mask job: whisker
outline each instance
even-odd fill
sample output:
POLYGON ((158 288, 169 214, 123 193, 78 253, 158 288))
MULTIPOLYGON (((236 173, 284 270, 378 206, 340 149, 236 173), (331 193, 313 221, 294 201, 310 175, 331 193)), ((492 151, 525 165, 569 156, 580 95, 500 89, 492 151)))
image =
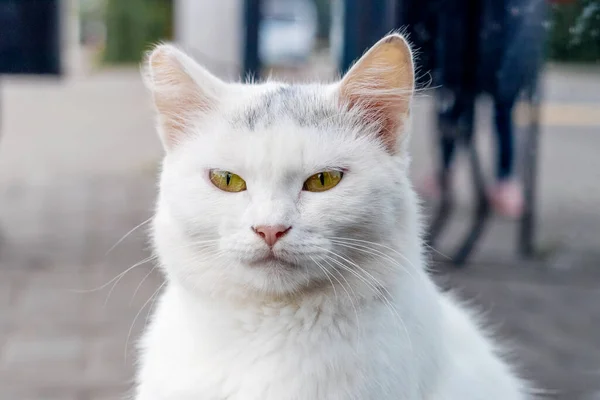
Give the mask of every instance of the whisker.
POLYGON ((129 345, 129 341, 136 321, 142 311, 148 304, 159 292, 164 286, 167 282, 166 279, 155 291, 142 306, 135 316, 131 325, 129 329, 128 334, 126 340, 124 352, 124 362, 126 362, 127 358, 127 350, 129 345))
POLYGON ((311 260, 323 271, 327 278, 330 282, 332 289, 333 289, 336 300, 337 300, 337 292, 335 288, 335 286, 329 275, 328 271, 318 262, 311 256, 310 255, 311 260))
MULTIPOLYGON (((353 308, 355 315, 357 326, 357 332, 361 332, 360 325, 360 320, 358 316, 358 312, 356 306, 352 297, 349 292, 339 279, 332 274, 332 275, 338 282, 342 288, 346 293, 353 308)), ((331 267, 333 271, 338 273, 339 276, 343 279, 350 290, 354 295, 354 299, 358 300, 356 293, 346 278, 325 258, 321 258, 321 260, 327 263, 331 267)))
POLYGON ((319 248, 328 252, 340 258, 346 262, 352 265, 358 269, 363 271, 367 276, 368 277, 378 284, 382 289, 386 291, 386 292, 391 298, 391 295, 384 285, 383 285, 371 274, 363 268, 358 265, 357 263, 342 256, 335 252, 328 249, 319 247, 319 248))
MULTIPOLYGON (((362 282, 366 284, 374 293, 383 296, 385 295, 371 282, 361 275, 356 271, 333 257, 326 255, 322 255, 325 257, 335 263, 344 270, 350 273, 362 282)), ((345 260, 347 260, 333 252, 331 253, 345 260)), ((385 289, 382 286, 381 289, 385 289)))
POLYGON ((380 243, 364 240, 351 238, 339 237, 331 237, 327 239, 334 240, 341 240, 353 242, 358 242, 372 245, 381 247, 391 251, 396 254, 408 263, 410 266, 415 267, 411 260, 403 254, 398 251, 399 250, 394 249, 391 247, 384 245, 380 243))
POLYGON ((113 278, 107 282, 98 287, 91 289, 81 290, 75 289, 71 291, 78 293, 89 293, 101 290, 103 289, 133 269, 142 265, 156 258, 158 256, 153 255, 142 260, 133 265, 124 271, 120 273, 113 278))
POLYGON ((303 269, 304 267, 306 282, 306 283, 307 288, 310 284, 310 276, 308 268, 309 267, 305 264, 307 263, 302 263, 303 269))
MULTIPOLYGON (((153 298, 150 305, 148 309, 148 312, 145 319, 144 326, 144 331, 146 330, 149 320, 150 317, 154 311, 155 305, 158 298, 155 291, 155 294, 152 296, 153 298)), ((163 287, 167 282, 166 278, 163 283, 160 285, 159 289, 163 287)))
MULTIPOLYGON (((201 251, 196 254, 195 254, 188 259, 193 263, 211 261, 214 259, 210 258, 220 254, 225 253, 225 251, 220 249, 211 249, 208 251, 201 251)), ((195 263, 194 265, 190 265, 184 266, 184 270, 186 268, 196 268, 196 267, 195 263)))
POLYGON ((389 310, 396 317, 396 321, 400 324, 400 328, 404 330, 412 352, 413 347, 409 332, 401 316, 396 308, 392 303, 388 297, 393 297, 389 291, 375 278, 363 268, 354 262, 345 258, 334 252, 324 249, 323 249, 346 261, 351 263, 359 271, 356 271, 330 256, 326 255, 324 256, 337 264, 343 269, 352 274, 368 286, 375 294, 379 294, 389 310), (386 293, 382 293, 374 284, 358 273, 361 272, 374 281, 386 293))
POLYGON ((187 243, 178 245, 177 248, 183 249, 187 249, 191 248, 196 249, 200 249, 214 246, 214 243, 219 241, 219 239, 215 239, 211 240, 206 240, 187 243))
POLYGON ((449 261, 452 261, 452 257, 447 255, 436 249, 432 246, 427 244, 428 243, 424 243, 424 246, 429 249, 436 253, 442 257, 449 261))
POLYGON ((138 229, 151 221, 153 217, 150 217, 133 228, 129 231, 122 237, 112 246, 109 249, 105 254, 105 258, 107 256, 121 243, 130 235, 138 229))
MULTIPOLYGON (((135 264, 120 274, 111 281, 115 281, 114 282, 111 288, 108 293, 104 303, 105 308, 108 303, 109 299, 112 293, 120 281, 125 275, 126 274, 135 268, 140 266, 156 258, 156 257, 157 256, 153 255, 135 264)), ((108 284, 103 285, 104 287, 110 283, 110 280, 108 284)))
POLYGON ((336 240, 332 240, 332 243, 347 248, 353 249, 357 251, 379 257, 389 261, 400 268, 404 272, 411 278, 414 280, 414 277, 410 271, 403 265, 395 259, 389 255, 383 252, 365 245, 358 244, 352 243, 348 243, 336 240))
POLYGON ((137 293, 145 281, 152 273, 156 268, 156 265, 154 265, 150 270, 144 277, 137 286, 133 294, 129 304, 131 306, 132 303, 137 293))

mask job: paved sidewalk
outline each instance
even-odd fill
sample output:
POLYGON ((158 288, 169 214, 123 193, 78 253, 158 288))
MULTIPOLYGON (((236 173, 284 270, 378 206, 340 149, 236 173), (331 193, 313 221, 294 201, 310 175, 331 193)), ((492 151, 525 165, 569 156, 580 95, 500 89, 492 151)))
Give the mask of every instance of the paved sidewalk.
POLYGON ((474 265, 472 269, 451 272, 437 277, 441 285, 456 291, 463 297, 474 303, 498 333, 498 337, 511 346, 512 354, 518 362, 522 373, 546 391, 548 395, 544 398, 567 400, 600 400, 600 288, 600 273, 597 255, 591 264, 578 265, 576 270, 550 270, 544 267, 529 265, 474 265))
POLYGON ((126 273, 120 281, 101 290, 91 291, 108 282, 125 270, 148 257, 143 228, 131 235, 107 257, 105 253, 123 234, 150 216, 154 182, 148 177, 138 176, 134 178, 114 177, 65 183, 38 185, 26 189, 10 186, 4 191, 2 209, 11 211, 2 215, 3 239, 0 248, 0 400, 119 399, 128 390, 135 340, 151 306, 147 301, 153 294, 160 279, 155 272, 142 282, 152 267, 152 263, 143 264, 126 273))
MULTIPOLYGON (((4 84, 3 134, 0 150, 0 400, 99 400, 118 399, 131 388, 133 346, 161 281, 151 262, 134 267, 116 284, 91 292, 149 256, 144 228, 137 229, 109 254, 105 252, 131 229, 151 216, 154 196, 154 178, 161 151, 152 127, 147 97, 135 71, 112 71, 59 83, 43 80, 13 80, 4 84)), ((517 263, 512 257, 512 223, 495 222, 469 269, 438 274, 441 284, 458 290, 467 298, 472 299, 500 329, 501 336, 514 344, 525 374, 555 393, 547 398, 570 400, 600 399, 600 212, 600 160, 596 155, 600 142, 598 126, 565 127, 559 124, 545 128, 542 151, 541 212, 542 223, 540 241, 548 256, 544 263, 517 263)), ((414 140, 414 174, 421 177, 431 165, 429 104, 425 98, 417 103, 414 140)), ((458 178, 462 205, 452 233, 460 231, 467 211, 468 194, 464 189, 464 175, 458 178)), ((560 74, 554 74, 552 86, 564 103, 571 104, 560 74)), ((488 131, 482 124, 480 144, 484 153, 491 144, 488 131)), ((587 102, 599 101, 597 92, 585 94, 587 102)))
POLYGON ((4 84, 3 134, 0 150, 0 400, 97 400, 120 399, 131 388, 132 364, 135 341, 152 305, 149 300, 162 280, 156 270, 145 279, 154 265, 150 262, 139 265, 124 274, 111 291, 112 284, 99 288, 149 256, 145 231, 142 226, 106 256, 107 250, 132 228, 149 218, 153 208, 155 175, 161 149, 153 129, 149 104, 136 70, 108 72, 66 81, 16 79, 4 84))

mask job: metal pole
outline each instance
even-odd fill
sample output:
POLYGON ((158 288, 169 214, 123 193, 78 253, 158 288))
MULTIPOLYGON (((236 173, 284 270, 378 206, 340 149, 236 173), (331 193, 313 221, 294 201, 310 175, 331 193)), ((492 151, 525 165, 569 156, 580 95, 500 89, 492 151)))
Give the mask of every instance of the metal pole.
MULTIPOLYGON (((540 127, 540 106, 543 95, 540 73, 543 63, 543 46, 540 45, 537 55, 538 59, 535 66, 534 75, 526 91, 527 98, 529 105, 530 118, 526 140, 524 144, 524 169, 523 174, 524 208, 518 238, 518 251, 523 258, 532 258, 536 255, 537 191, 540 127)), ((541 44, 545 43, 546 37, 546 31, 543 27, 548 17, 548 6, 545 2, 535 3, 538 8, 531 14, 533 31, 529 33, 527 40, 534 41, 541 44)))
POLYGON ((344 0, 343 9, 344 19, 343 17, 344 32, 340 70, 343 73, 347 72, 358 55, 358 50, 357 52, 359 37, 359 16, 358 7, 361 2, 360 0, 344 0))
POLYGON ((244 53, 243 72, 245 77, 260 77, 261 65, 261 61, 259 55, 259 30, 261 19, 261 0, 245 0, 245 8, 244 12, 245 24, 245 40, 244 53))
POLYGON ((539 77, 537 77, 532 86, 528 90, 527 96, 529 104, 530 118, 526 142, 524 146, 525 154, 523 183, 524 195, 524 207, 518 240, 519 253, 524 258, 532 258, 535 254, 535 234, 536 218, 535 207, 536 203, 537 171, 537 165, 539 142, 540 120, 540 91, 539 77))

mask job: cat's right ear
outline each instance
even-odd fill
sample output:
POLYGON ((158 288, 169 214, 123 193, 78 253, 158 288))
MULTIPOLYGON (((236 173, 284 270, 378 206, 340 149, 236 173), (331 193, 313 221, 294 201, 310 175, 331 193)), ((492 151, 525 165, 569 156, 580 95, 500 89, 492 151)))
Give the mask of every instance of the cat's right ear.
POLYGON ((344 108, 356 110, 361 115, 361 119, 372 124, 377 131, 380 139, 390 153, 394 154, 401 150, 405 149, 407 132, 405 125, 409 119, 411 102, 414 91, 414 69, 411 49, 404 37, 398 34, 390 34, 379 41, 359 59, 343 78, 339 87, 339 100, 344 108))
POLYGON ((190 126, 201 123, 202 117, 216 108, 222 95, 226 88, 226 84, 211 74, 183 52, 171 45, 165 44, 159 44, 148 54, 145 65, 145 78, 146 84, 152 93, 153 100, 157 111, 158 127, 162 142, 167 151, 177 145, 190 131, 190 126))

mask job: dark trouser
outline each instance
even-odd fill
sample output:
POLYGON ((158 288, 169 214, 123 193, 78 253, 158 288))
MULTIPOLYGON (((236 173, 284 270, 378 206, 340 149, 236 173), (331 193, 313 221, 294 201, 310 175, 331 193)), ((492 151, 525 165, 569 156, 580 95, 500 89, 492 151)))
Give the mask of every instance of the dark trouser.
POLYGON ((504 180, 509 178, 513 175, 514 165, 514 123, 512 117, 515 101, 505 102, 496 100, 494 104, 495 118, 495 128, 497 139, 497 162, 496 175, 499 180, 504 180))
MULTIPOLYGON (((474 129, 472 125, 474 116, 474 100, 470 97, 458 95, 450 108, 441 111, 439 116, 440 120, 442 168, 448 169, 453 161, 457 140, 469 141, 470 138, 460 137, 461 134, 474 134, 468 130, 474 129)), ((512 117, 515 101, 506 101, 494 99, 494 128, 497 140, 496 177, 499 181, 511 178, 514 172, 514 123, 512 117)))
POLYGON ((490 94, 494 101, 494 129, 497 140, 495 173, 498 180, 510 179, 514 174, 515 154, 514 125, 512 119, 514 106, 520 92, 534 83, 543 58, 544 40, 546 29, 544 25, 547 13, 547 2, 538 0, 437 0, 436 17, 435 78, 437 84, 454 95, 450 102, 452 106, 444 108, 440 114, 441 148, 442 166, 448 168, 452 160, 456 142, 466 140, 463 133, 470 134, 472 124, 474 96, 477 92, 490 94))

